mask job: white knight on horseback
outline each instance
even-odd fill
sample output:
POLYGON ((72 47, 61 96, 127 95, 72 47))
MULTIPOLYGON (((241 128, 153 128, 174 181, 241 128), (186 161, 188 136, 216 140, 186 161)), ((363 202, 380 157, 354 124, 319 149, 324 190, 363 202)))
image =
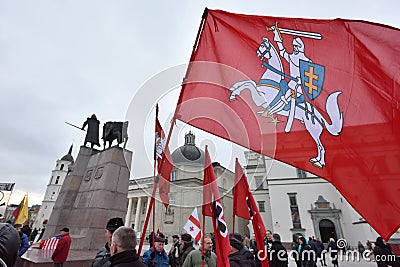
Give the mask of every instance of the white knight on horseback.
MULTIPOLYGON (((240 95, 243 90, 249 90, 254 104, 263 109, 256 112, 262 116, 274 119, 274 114, 288 117, 285 132, 289 133, 292 126, 293 119, 299 120, 310 134, 316 144, 318 153, 316 157, 310 159, 311 164, 319 168, 325 167, 325 149, 320 139, 324 127, 333 135, 339 135, 343 126, 343 117, 338 105, 338 96, 342 93, 339 91, 333 92, 327 97, 326 104, 326 111, 330 119, 331 125, 313 105, 306 101, 302 88, 301 76, 299 66, 310 64, 320 68, 324 71, 323 67, 311 62, 311 60, 304 55, 304 44, 300 37, 293 38, 293 54, 287 53, 283 45, 281 34, 282 33, 317 39, 323 38, 320 34, 287 29, 279 29, 276 25, 268 29, 274 30, 274 40, 279 48, 280 56, 277 50, 269 40, 265 36, 256 53, 262 64, 266 69, 262 76, 258 82, 252 80, 240 81, 232 85, 230 89, 230 101, 236 100, 236 96, 240 95), (280 55, 288 61, 290 68, 290 76, 284 72, 281 60, 280 55), (284 79, 289 79, 289 83, 284 79)), ((316 95, 311 98, 308 91, 307 96, 312 100, 318 96, 322 87, 322 83, 320 83, 319 93, 315 93, 310 89, 311 93, 316 95)))

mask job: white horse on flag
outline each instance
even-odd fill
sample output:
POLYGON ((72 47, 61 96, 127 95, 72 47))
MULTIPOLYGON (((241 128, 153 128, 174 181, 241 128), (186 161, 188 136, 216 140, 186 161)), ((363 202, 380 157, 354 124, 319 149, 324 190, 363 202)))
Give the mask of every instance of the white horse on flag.
MULTIPOLYGON (((289 90, 285 77, 291 79, 298 79, 298 77, 291 77, 284 73, 283 66, 279 54, 268 38, 264 38, 257 51, 257 56, 263 61, 263 65, 266 69, 258 83, 252 80, 238 81, 229 88, 231 92, 229 100, 232 101, 245 90, 249 90, 253 101, 255 105, 264 108, 256 113, 262 116, 274 119, 273 115, 275 114, 287 117, 289 116, 290 103, 282 103, 282 97, 285 93, 285 90, 289 90), (281 106, 285 105, 289 107, 280 110, 275 108, 280 105, 281 106)), ((304 99, 304 95, 302 100, 297 101, 294 110, 294 119, 301 121, 315 142, 317 147, 317 156, 310 159, 311 164, 319 168, 325 167, 325 149, 320 139, 324 126, 331 135, 339 135, 343 126, 343 117, 338 105, 338 97, 342 91, 335 91, 328 96, 326 100, 326 111, 331 122, 330 124, 315 107, 304 99)))

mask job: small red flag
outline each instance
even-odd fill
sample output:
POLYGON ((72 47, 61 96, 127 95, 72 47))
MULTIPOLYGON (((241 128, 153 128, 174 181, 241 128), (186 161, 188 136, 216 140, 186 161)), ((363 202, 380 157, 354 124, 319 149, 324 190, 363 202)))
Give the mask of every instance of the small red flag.
POLYGON ((207 145, 205 151, 204 173, 203 188, 203 201, 202 210, 203 216, 208 216, 212 217, 214 233, 217 250, 216 249, 217 261, 217 266, 230 266, 228 258, 230 251, 230 244, 227 225, 225 220, 223 207, 221 201, 214 171, 211 161, 207 145))
POLYGON ((173 168, 173 163, 172 158, 168 146, 166 146, 166 137, 163 129, 158 119, 158 104, 156 107, 156 115, 155 138, 155 149, 154 153, 156 161, 156 166, 157 174, 156 181, 158 185, 159 193, 161 199, 166 208, 168 208, 169 204, 170 180, 170 174, 173 168))
POLYGON ((250 220, 252 221, 253 229, 256 238, 257 248, 260 253, 258 256, 262 259, 266 259, 261 261, 262 267, 268 267, 268 259, 265 255, 264 239, 266 232, 266 230, 261 216, 256 203, 250 189, 246 176, 243 171, 242 167, 236 157, 235 172, 234 199, 233 200, 233 214, 239 217, 250 220))

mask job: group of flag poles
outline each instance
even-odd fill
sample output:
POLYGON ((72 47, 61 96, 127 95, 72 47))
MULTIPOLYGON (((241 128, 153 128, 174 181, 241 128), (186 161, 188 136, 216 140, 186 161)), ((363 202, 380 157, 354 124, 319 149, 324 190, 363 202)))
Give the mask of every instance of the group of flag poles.
MULTIPOLYGON (((184 228, 197 242, 201 239, 202 255, 203 265, 204 260, 205 216, 212 217, 214 234, 217 250, 217 266, 229 266, 228 256, 230 252, 230 243, 227 224, 225 220, 223 208, 213 167, 207 146, 205 146, 205 154, 203 188, 202 219, 201 229, 196 207, 190 216, 184 228), (190 230, 192 225, 194 231, 190 230)), ((150 219, 150 215, 152 215, 152 235, 150 247, 154 249, 156 215, 155 212, 155 195, 158 187, 161 200, 166 208, 168 208, 169 202, 168 196, 170 188, 170 176, 173 166, 172 160, 168 146, 174 122, 172 121, 168 137, 166 137, 158 119, 158 105, 156 105, 155 126, 154 165, 154 183, 151 195, 151 199, 147 211, 137 254, 141 255, 142 250, 147 229, 150 219)), ((233 208, 232 217, 233 221, 232 228, 232 236, 235 231, 234 221, 236 216, 252 221, 253 229, 255 234, 257 246, 260 253, 260 257, 264 258, 264 237, 266 232, 264 224, 251 191, 245 174, 237 158, 236 159, 235 170, 234 191, 233 208)), ((262 261, 262 267, 268 267, 268 261, 262 261)))

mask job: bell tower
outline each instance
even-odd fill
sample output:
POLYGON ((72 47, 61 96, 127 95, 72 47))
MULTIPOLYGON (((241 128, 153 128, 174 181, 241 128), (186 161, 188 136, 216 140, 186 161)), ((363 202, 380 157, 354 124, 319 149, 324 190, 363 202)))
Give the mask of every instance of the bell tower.
POLYGON ((46 191, 37 217, 34 223, 32 228, 37 228, 35 229, 43 228, 43 224, 46 224, 49 219, 58 196, 62 185, 67 174, 70 168, 74 162, 74 158, 72 157, 72 153, 73 145, 71 145, 69 150, 67 154, 62 157, 62 158, 57 160, 54 168, 51 173, 49 182, 47 185, 46 191))

